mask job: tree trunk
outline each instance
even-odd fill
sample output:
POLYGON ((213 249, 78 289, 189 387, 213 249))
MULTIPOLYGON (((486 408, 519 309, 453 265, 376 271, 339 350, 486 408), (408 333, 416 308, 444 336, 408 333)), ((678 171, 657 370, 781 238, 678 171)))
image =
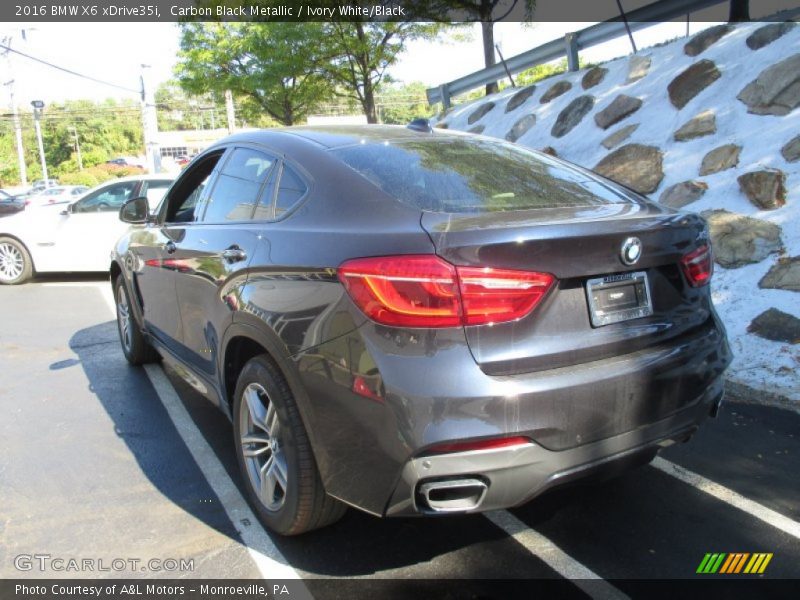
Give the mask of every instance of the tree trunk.
MULTIPOLYGON (((485 20, 481 22, 484 52, 485 67, 490 67, 496 64, 493 30, 494 24, 489 16, 489 20, 485 20)), ((486 95, 497 93, 499 88, 497 82, 491 82, 486 85, 486 95)))
POLYGON ((369 124, 377 124, 378 122, 374 91, 372 84, 372 82, 367 79, 364 83, 362 104, 365 115, 369 124))
POLYGON ((749 0, 730 0, 729 5, 729 22, 750 22, 749 9, 749 0))

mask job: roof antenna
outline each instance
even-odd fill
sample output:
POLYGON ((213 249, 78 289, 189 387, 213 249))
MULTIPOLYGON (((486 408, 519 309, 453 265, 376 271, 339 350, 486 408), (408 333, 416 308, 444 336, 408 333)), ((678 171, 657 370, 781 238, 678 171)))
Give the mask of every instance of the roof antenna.
POLYGON ((424 118, 414 118, 406 127, 411 130, 416 131, 427 133, 433 133, 433 129, 428 119, 424 118))

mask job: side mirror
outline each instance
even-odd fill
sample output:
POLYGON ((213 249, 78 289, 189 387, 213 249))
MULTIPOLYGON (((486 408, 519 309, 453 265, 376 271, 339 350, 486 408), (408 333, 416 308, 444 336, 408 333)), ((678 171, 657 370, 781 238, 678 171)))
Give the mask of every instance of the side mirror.
POLYGON ((127 200, 120 209, 119 216, 120 220, 127 223, 136 224, 142 224, 147 222, 149 214, 149 206, 148 199, 144 196, 127 200))

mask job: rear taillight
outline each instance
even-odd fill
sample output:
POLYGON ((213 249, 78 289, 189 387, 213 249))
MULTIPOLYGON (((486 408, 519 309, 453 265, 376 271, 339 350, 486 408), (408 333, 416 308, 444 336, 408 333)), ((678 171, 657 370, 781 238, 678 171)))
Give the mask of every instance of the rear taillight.
POLYGON ((700 287, 708 284, 713 273, 713 257, 710 245, 704 245, 681 258, 681 265, 684 273, 689 283, 693 287, 700 287))
POLYGON ((555 281, 552 275, 545 273, 474 267, 456 267, 434 255, 407 255, 356 259, 343 263, 338 270, 339 278, 356 304, 368 317, 379 323, 393 326, 435 328, 507 322, 518 319, 531 312, 546 294, 555 281))

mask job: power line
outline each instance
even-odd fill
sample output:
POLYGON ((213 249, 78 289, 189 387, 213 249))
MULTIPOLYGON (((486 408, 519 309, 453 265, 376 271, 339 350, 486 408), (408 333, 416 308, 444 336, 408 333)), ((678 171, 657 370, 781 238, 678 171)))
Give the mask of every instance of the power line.
POLYGON ((140 94, 142 90, 137 90, 88 76, 66 68, 51 63, 14 49, 1 43, 0 48, 5 49, 6 51, 14 53, 34 61, 69 74, 104 85, 112 87, 136 94, 140 94))

